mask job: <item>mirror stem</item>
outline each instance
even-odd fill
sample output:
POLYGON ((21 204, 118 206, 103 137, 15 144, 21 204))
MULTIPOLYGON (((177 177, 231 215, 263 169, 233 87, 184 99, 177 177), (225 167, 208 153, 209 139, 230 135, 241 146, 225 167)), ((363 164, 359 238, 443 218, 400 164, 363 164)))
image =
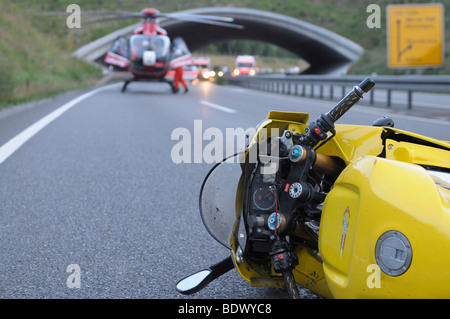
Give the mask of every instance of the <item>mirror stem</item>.
POLYGON ((232 256, 230 256, 216 264, 210 267, 210 268, 212 272, 212 280, 217 278, 234 268, 234 265, 232 256))

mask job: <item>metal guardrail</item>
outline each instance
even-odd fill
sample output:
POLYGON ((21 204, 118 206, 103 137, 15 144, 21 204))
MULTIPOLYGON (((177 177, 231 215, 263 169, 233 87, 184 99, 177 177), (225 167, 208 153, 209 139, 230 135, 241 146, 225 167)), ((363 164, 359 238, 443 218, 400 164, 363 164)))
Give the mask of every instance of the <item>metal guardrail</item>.
MULTIPOLYGON (((341 87, 340 97, 344 97, 348 89, 361 82, 366 76, 334 76, 312 75, 299 75, 297 76, 280 76, 230 77, 228 79, 229 83, 249 88, 267 91, 298 96, 308 96, 305 89, 309 86, 309 96, 313 97, 317 96, 317 87, 319 91, 318 98, 325 98, 325 89, 329 90, 327 95, 331 100, 337 95, 335 88, 341 87)), ((392 90, 407 91, 407 105, 408 109, 412 109, 413 99, 413 92, 431 92, 450 93, 450 76, 371 76, 377 85, 370 92, 369 104, 374 105, 374 92, 378 89, 383 89, 387 91, 386 107, 391 107, 392 103, 392 90)))

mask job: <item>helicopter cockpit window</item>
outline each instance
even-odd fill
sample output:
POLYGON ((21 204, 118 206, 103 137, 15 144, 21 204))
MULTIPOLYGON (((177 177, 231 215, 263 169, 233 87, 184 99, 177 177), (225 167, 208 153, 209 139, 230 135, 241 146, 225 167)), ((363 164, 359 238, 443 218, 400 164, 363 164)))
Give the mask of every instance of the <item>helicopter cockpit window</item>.
POLYGON ((124 57, 129 59, 129 43, 127 38, 125 37, 120 37, 116 39, 111 48, 110 51, 116 54, 124 57))
POLYGON ((155 51, 157 59, 168 58, 170 54, 170 41, 167 36, 159 35, 150 37, 143 35, 135 35, 130 38, 131 50, 131 56, 132 60, 142 59, 143 52, 148 50, 155 51))

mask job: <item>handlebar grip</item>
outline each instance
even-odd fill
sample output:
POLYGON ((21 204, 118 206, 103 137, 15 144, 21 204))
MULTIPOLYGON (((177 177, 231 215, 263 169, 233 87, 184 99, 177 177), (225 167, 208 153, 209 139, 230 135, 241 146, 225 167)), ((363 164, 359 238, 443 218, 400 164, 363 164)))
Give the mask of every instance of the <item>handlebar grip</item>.
POLYGON ((335 107, 326 114, 327 117, 331 117, 333 122, 335 122, 351 108, 355 104, 362 98, 364 93, 366 93, 372 89, 375 84, 373 80, 368 77, 363 80, 360 84, 354 87, 352 91, 347 94, 335 107))
POLYGON ((334 123, 362 98, 364 93, 367 93, 376 83, 368 77, 362 81, 359 85, 355 86, 352 91, 345 96, 334 108, 325 114, 323 114, 318 118, 316 122, 312 122, 304 136, 299 136, 299 141, 303 144, 313 147, 317 146, 322 141, 329 139, 328 132, 335 134, 334 123))

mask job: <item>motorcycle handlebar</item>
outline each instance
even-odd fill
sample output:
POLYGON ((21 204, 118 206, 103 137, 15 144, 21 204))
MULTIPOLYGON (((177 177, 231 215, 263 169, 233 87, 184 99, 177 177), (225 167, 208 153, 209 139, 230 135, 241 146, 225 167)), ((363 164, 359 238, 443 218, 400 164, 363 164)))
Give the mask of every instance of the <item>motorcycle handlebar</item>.
POLYGON ((313 147, 322 141, 328 140, 328 132, 334 132, 334 123, 341 117, 355 104, 363 97, 363 94, 368 92, 375 84, 375 82, 367 76, 358 86, 354 86, 353 90, 346 95, 335 107, 325 114, 323 114, 318 118, 316 122, 312 122, 309 126, 309 128, 304 136, 300 138, 300 142, 313 147))
POLYGON ((333 123, 337 121, 343 115, 355 104, 362 98, 364 93, 366 93, 372 89, 375 83, 371 78, 367 77, 358 85, 354 86, 353 90, 346 95, 333 109, 329 111, 326 115, 332 118, 333 123))

